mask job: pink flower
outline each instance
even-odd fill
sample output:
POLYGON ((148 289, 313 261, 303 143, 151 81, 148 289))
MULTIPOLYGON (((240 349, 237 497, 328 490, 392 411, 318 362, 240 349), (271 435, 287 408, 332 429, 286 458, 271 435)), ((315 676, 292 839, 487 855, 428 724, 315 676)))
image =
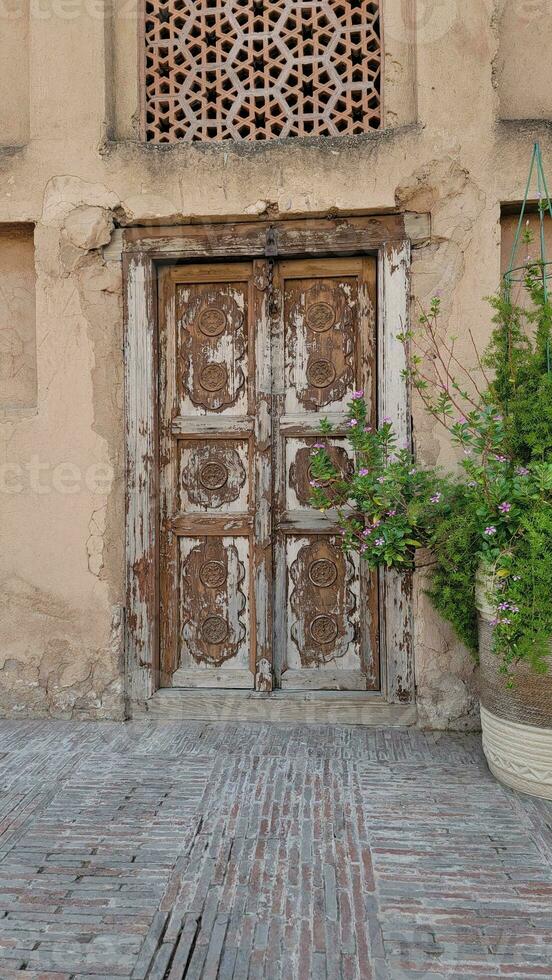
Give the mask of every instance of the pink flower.
POLYGON ((366 427, 365 425, 365 431, 369 433, 373 431, 372 426, 367 425, 366 427))
POLYGON ((364 390, 359 390, 352 393, 352 399, 355 400, 363 399, 364 395, 364 390))
POLYGON ((529 474, 529 469, 525 467, 518 467, 516 470, 516 474, 519 476, 528 476, 529 474))
POLYGON ((318 481, 310 480, 312 481, 309 481, 310 486, 314 488, 316 488, 320 485, 316 482, 318 481))
POLYGON ((467 421, 468 420, 464 417, 460 417, 458 421, 458 422, 460 425, 464 425, 468 424, 467 421))
POLYGON ((359 476, 364 477, 368 475, 369 475, 369 470, 366 468, 364 467, 359 469, 359 476))
POLYGON ((362 536, 365 537, 367 537, 371 535, 372 533, 372 528, 367 528, 362 532, 362 536))
POLYGON ((350 419, 348 423, 347 422, 348 427, 353 428, 357 426, 358 425, 358 421, 355 419, 350 419))
POLYGON ((382 421, 384 425, 385 424, 391 424, 392 421, 390 417, 384 417, 382 421))
POLYGON ((396 509, 392 509, 387 512, 387 516, 393 517, 396 516, 397 512, 396 509))
POLYGON ((430 502, 435 504, 440 502, 441 498, 441 493, 436 493, 430 498, 430 502))
POLYGON ((511 509, 512 505, 507 502, 503 502, 499 505, 499 509, 503 514, 507 514, 511 509))
POLYGON ((381 484, 385 483, 385 477, 382 476, 378 478, 377 482, 381 484))
POLYGON ((376 539, 375 540, 375 545, 379 547, 383 546, 385 542, 384 538, 380 537, 376 539))
POLYGON ((492 536, 496 534, 497 530, 495 526, 490 526, 485 529, 484 534, 488 536, 492 536))
POLYGON ((325 449, 325 445, 323 443, 319 442, 316 443, 312 445, 314 446, 312 448, 317 450, 320 449, 325 449))
POLYGON ((496 461, 503 462, 508 462, 508 458, 502 454, 498 454, 494 457, 496 461))
POLYGON ((509 611, 513 613, 519 613, 519 608, 517 605, 510 603, 506 601, 498 604, 498 610, 503 611, 509 611))

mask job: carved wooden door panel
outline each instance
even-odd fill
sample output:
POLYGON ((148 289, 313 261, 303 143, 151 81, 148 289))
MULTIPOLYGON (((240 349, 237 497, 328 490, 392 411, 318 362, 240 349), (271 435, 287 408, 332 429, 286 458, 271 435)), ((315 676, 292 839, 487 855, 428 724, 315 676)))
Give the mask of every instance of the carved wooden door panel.
POLYGON ((344 555, 335 523, 309 506, 311 476, 309 468, 312 445, 319 440, 319 419, 326 415, 336 427, 327 444, 336 465, 345 470, 353 465, 346 439, 345 416, 353 391, 363 389, 375 416, 375 259, 283 261, 278 268, 278 286, 282 300, 280 322, 273 338, 274 456, 275 623, 274 632, 275 665, 278 684, 287 689, 374 690, 380 686, 377 629, 377 583, 355 557, 344 555))
POLYGON ((165 686, 246 688, 269 691, 273 685, 296 690, 376 690, 379 686, 376 583, 355 558, 343 555, 336 525, 310 507, 310 452, 319 435, 319 418, 326 414, 337 426, 329 441, 334 461, 344 469, 352 465, 346 440, 345 414, 352 392, 363 387, 375 410, 375 259, 281 261, 274 269, 275 303, 268 317, 268 269, 266 261, 166 268, 160 275, 159 396, 160 536, 160 617, 161 683, 165 686))
POLYGON ((265 262, 212 266, 190 266, 165 270, 160 279, 161 322, 159 360, 160 388, 160 635, 162 684, 194 687, 267 688, 272 680, 269 662, 271 647, 270 607, 271 585, 270 522, 270 337, 265 316, 265 262))

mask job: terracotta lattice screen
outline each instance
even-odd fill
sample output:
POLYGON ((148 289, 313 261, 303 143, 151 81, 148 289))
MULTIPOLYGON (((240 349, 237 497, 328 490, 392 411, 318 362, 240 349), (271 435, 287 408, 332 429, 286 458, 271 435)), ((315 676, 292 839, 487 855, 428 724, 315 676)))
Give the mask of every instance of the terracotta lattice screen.
POLYGON ((381 120, 381 0, 317 0, 145 0, 144 138, 157 143, 185 141, 262 140, 285 137, 355 135, 380 127, 381 120))

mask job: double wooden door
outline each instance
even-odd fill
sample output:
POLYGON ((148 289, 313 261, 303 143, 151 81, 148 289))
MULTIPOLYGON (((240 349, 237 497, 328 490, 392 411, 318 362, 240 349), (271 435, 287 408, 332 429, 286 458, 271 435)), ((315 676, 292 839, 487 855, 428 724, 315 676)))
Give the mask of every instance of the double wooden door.
POLYGON ((279 261, 271 266, 266 260, 226 264, 171 266, 160 272, 159 393, 160 533, 160 638, 161 676, 164 686, 308 690, 379 690, 377 583, 355 556, 343 554, 336 522, 310 508, 310 458, 323 416, 336 426, 328 443, 335 464, 344 469, 353 465, 346 437, 346 411, 352 392, 362 388, 375 416, 375 262, 374 258, 279 261))

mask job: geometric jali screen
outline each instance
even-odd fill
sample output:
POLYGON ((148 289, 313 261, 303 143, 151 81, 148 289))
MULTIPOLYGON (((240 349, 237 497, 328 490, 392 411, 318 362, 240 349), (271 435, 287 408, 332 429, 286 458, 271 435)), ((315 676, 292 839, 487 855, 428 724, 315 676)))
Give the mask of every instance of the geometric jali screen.
POLYGON ((256 140, 310 136, 358 135, 381 125, 381 0, 222 0, 145 0, 145 103, 144 107, 145 139, 159 144, 185 141, 256 140))

